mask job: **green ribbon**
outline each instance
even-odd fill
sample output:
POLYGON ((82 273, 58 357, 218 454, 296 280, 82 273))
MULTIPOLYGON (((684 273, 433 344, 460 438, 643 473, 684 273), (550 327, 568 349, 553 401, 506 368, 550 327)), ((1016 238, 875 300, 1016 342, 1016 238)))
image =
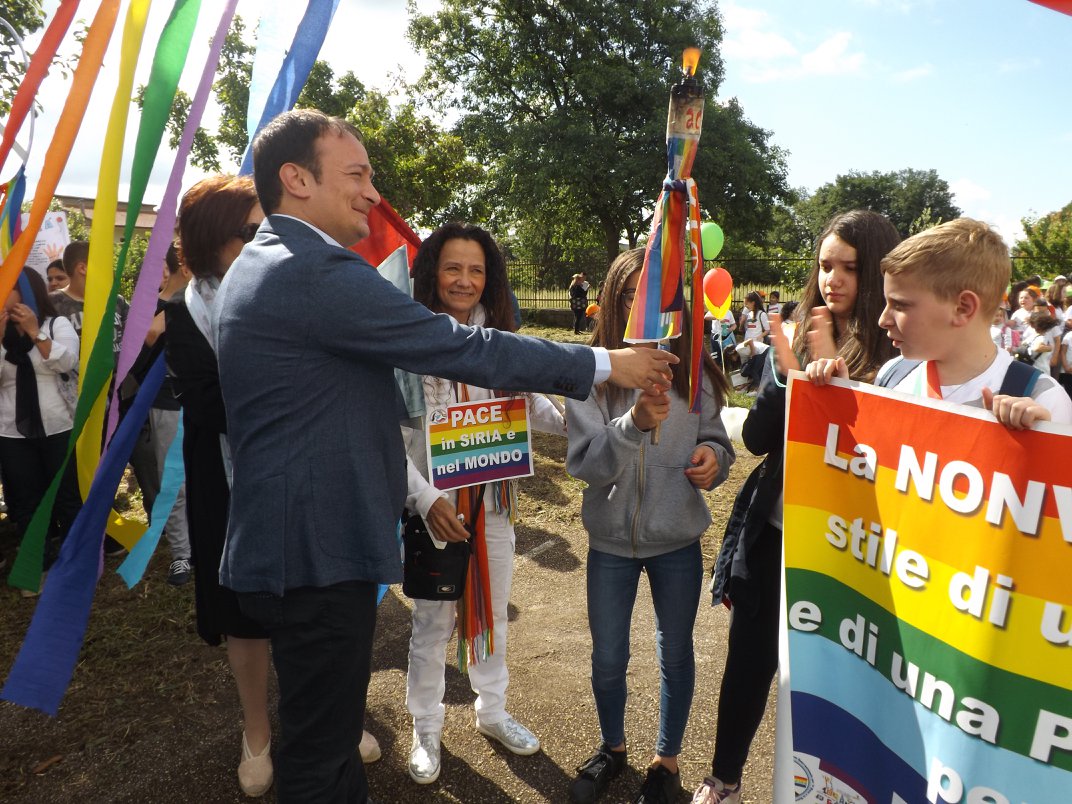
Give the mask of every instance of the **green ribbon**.
POLYGON ((40 584, 45 538, 51 518, 52 509, 62 476, 95 402, 109 383, 114 366, 114 317, 116 298, 133 231, 148 181, 165 129, 182 70, 185 64, 202 0, 176 0, 157 46, 146 91, 133 160, 128 207, 134 214, 128 214, 124 233, 125 237, 115 268, 112 287, 83 378, 73 427, 63 465, 53 479, 26 532, 8 580, 9 585, 25 589, 38 589, 40 584))

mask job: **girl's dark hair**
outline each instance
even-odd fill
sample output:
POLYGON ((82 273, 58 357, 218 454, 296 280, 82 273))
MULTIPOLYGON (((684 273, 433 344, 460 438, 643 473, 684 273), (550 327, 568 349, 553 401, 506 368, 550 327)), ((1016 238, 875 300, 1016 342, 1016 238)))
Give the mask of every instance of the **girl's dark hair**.
POLYGON ((754 306, 754 308, 757 313, 763 309, 763 299, 759 292, 753 290, 747 294, 744 300, 746 302, 751 302, 754 306))
MULTIPOLYGON (((37 320, 40 327, 43 323, 45 318, 54 318, 58 316, 58 312, 49 297, 46 282, 35 269, 25 266, 22 270, 22 276, 26 277, 29 282, 34 298, 34 302, 37 308, 37 320)), ((14 289, 19 290, 17 284, 14 289)), ((23 299, 24 305, 27 300, 23 299)))
POLYGON ((252 179, 248 176, 217 175, 203 179, 188 190, 180 202, 177 227, 181 260, 194 275, 200 278, 222 275, 224 268, 220 263, 219 252, 230 239, 237 236, 253 208, 258 202, 252 179))
POLYGON ((819 254, 823 243, 830 235, 835 235, 856 250, 857 293, 852 318, 845 333, 835 330, 839 356, 845 359, 850 376, 854 379, 871 382, 879 368, 896 354, 891 342, 877 322, 885 305, 880 262, 901 240, 899 233, 885 216, 872 211, 859 209, 839 214, 828 222, 816 241, 814 265, 797 310, 797 326, 793 344, 794 351, 806 362, 808 357, 806 335, 811 326, 812 308, 825 305, 819 286, 819 254))
MULTIPOLYGON (((622 293, 629 278, 643 267, 644 249, 634 249, 620 253, 610 266, 602 288, 600 313, 596 320, 596 327, 589 341, 590 345, 614 350, 627 346, 623 339, 628 317, 622 306, 622 293)), ((672 367, 673 378, 672 387, 682 399, 688 400, 692 348, 691 323, 687 314, 680 337, 669 339, 669 350, 678 357, 680 362, 672 367)), ((707 351, 703 349, 702 367, 713 388, 715 401, 721 408, 729 393, 730 387, 726 377, 707 351)), ((603 389, 615 402, 620 402, 628 392, 604 382, 603 389)))
POLYGON ((1048 307, 1043 305, 1036 309, 1029 315, 1027 320, 1030 327, 1040 334, 1049 330, 1058 325, 1058 319, 1050 313, 1048 307))
POLYGON ((414 259, 412 274, 414 285, 414 299, 435 312, 441 312, 442 308, 437 295, 438 264, 443 247, 449 240, 460 239, 473 241, 479 244, 483 250, 485 262, 485 285, 479 301, 485 311, 484 327, 513 332, 516 328, 504 258, 491 235, 480 227, 457 222, 452 222, 439 227, 423 241, 414 259))

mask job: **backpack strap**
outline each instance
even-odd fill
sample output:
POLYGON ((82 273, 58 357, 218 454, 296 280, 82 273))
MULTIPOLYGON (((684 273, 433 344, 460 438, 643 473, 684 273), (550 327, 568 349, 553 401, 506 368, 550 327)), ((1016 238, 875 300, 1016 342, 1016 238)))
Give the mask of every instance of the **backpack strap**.
POLYGON ((1013 360, 1008 367, 998 394, 1019 397, 1029 397, 1042 374, 1040 370, 1029 364, 1013 360))
POLYGON ((900 358, 881 376, 877 377, 874 384, 880 387, 893 387, 897 385, 915 369, 920 365, 922 361, 900 358))

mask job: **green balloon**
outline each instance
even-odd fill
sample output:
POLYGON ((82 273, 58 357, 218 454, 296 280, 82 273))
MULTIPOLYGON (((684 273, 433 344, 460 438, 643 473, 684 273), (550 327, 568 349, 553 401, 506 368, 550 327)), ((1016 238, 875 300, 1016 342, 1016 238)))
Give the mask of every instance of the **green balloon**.
POLYGON ((724 234, 720 226, 716 223, 710 221, 702 223, 700 228, 703 253, 703 257, 705 261, 715 259, 722 249, 724 244, 724 234))

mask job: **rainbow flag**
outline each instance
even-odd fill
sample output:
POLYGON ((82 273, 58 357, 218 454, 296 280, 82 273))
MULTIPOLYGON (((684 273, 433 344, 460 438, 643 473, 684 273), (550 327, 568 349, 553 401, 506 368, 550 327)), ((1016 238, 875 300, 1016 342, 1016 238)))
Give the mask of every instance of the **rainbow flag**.
POLYGON ((980 410, 848 383, 817 389, 796 375, 789 388, 784 497, 785 594, 779 708, 788 705, 791 728, 778 730, 779 756, 788 759, 776 769, 776 801, 811 800, 827 785, 834 800, 881 802, 937 800, 930 793, 946 791, 938 800, 1063 802, 1072 790, 1072 585, 1072 497, 1063 460, 1072 444, 1068 428, 1045 425, 1035 431, 1011 432, 980 410))

